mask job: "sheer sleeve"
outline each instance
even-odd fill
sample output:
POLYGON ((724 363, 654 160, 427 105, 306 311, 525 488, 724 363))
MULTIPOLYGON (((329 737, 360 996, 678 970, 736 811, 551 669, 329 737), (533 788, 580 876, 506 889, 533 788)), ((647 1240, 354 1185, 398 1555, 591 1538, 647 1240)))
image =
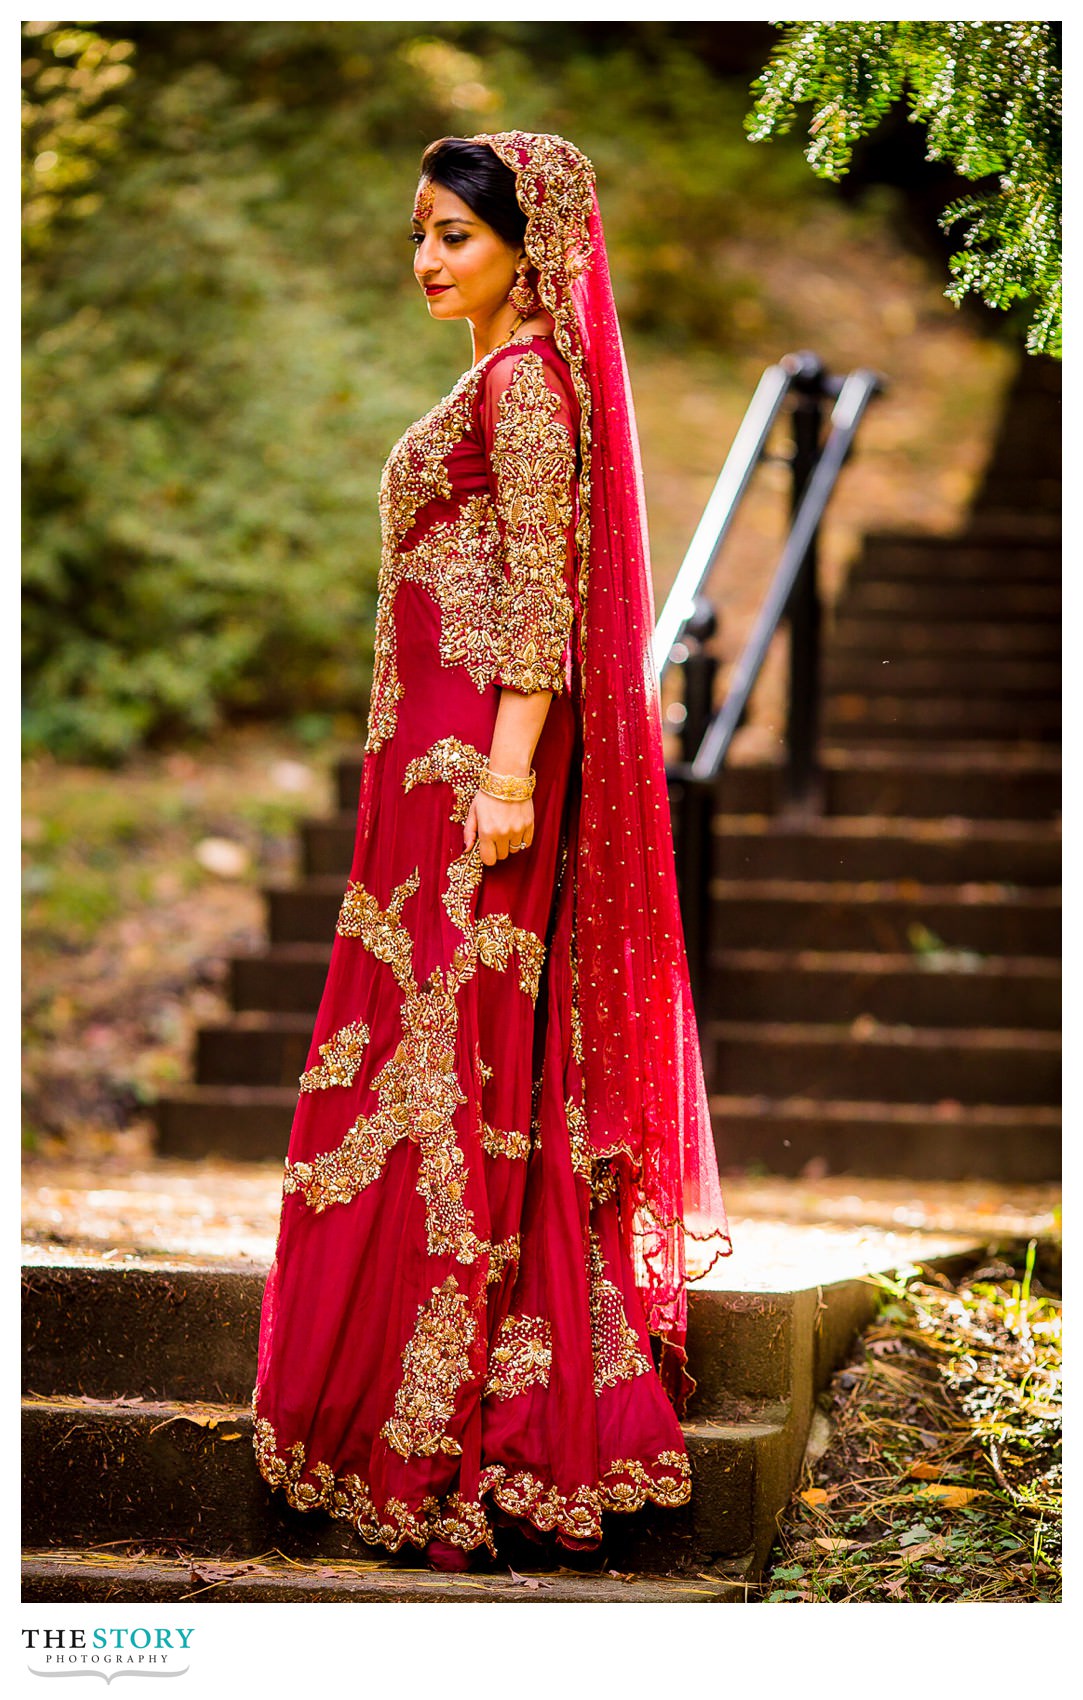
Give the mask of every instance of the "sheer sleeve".
POLYGON ((528 350, 496 360, 486 375, 479 414, 489 463, 489 478, 503 549, 506 582, 498 617, 499 684, 527 694, 542 690, 559 692, 566 687, 568 645, 572 628, 575 575, 574 510, 577 402, 559 372, 535 350, 528 350))

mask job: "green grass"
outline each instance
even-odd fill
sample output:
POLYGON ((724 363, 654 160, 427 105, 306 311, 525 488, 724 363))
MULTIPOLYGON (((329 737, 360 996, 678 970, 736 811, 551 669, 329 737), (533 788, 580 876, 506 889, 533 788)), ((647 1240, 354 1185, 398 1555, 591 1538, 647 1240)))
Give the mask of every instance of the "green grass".
POLYGON ((887 1602, 1049 1602, 1059 1599, 1061 1551, 1061 1304, 1035 1277, 1036 1241, 1010 1263, 996 1257, 955 1285, 944 1277, 884 1279, 880 1312, 820 1400, 833 1432, 825 1452, 809 1464, 779 1522, 779 1543, 762 1590, 768 1603, 887 1602))

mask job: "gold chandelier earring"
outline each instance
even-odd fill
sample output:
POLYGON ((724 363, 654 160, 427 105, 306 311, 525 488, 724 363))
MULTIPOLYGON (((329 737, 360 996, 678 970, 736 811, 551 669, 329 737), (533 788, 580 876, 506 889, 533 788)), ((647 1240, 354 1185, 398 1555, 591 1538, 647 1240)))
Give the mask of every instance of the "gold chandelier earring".
POLYGON ((525 267, 517 267, 515 280, 506 298, 520 317, 524 320, 537 310, 538 302, 532 287, 527 278, 525 267))

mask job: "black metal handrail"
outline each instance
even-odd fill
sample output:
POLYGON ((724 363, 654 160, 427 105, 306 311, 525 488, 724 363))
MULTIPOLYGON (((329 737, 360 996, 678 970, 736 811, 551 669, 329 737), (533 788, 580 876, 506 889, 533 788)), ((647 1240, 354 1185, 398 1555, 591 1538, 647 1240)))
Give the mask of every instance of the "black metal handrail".
POLYGON ((654 628, 653 655, 660 682, 669 665, 682 665, 684 676, 680 760, 666 764, 671 793, 676 802, 679 882, 693 988, 702 991, 708 969, 707 891, 711 869, 711 819, 716 782, 774 636, 784 616, 791 621, 784 791, 787 807, 822 813, 823 781, 818 756, 821 603, 817 581, 818 528, 869 401, 887 387, 882 374, 860 367, 842 378, 829 375, 816 354, 800 350, 764 371, 654 628), (731 674, 725 698, 716 710, 712 703, 717 662, 706 647, 718 623, 702 591, 756 467, 764 459, 780 459, 792 468, 790 527, 766 597, 731 674), (769 457, 766 446, 772 427, 792 395, 793 453, 769 457), (826 400, 835 397, 826 439, 822 436, 826 400))

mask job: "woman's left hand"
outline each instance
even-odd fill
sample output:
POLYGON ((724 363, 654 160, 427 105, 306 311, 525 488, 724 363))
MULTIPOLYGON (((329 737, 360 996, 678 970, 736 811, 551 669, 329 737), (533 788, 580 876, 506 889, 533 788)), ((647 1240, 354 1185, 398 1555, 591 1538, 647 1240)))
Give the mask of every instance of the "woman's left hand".
POLYGON ((488 867, 512 853, 512 846, 530 847, 534 829, 534 812, 532 800, 513 801, 497 799, 479 790, 472 801, 464 826, 465 847, 469 850, 477 839, 482 860, 488 867))

